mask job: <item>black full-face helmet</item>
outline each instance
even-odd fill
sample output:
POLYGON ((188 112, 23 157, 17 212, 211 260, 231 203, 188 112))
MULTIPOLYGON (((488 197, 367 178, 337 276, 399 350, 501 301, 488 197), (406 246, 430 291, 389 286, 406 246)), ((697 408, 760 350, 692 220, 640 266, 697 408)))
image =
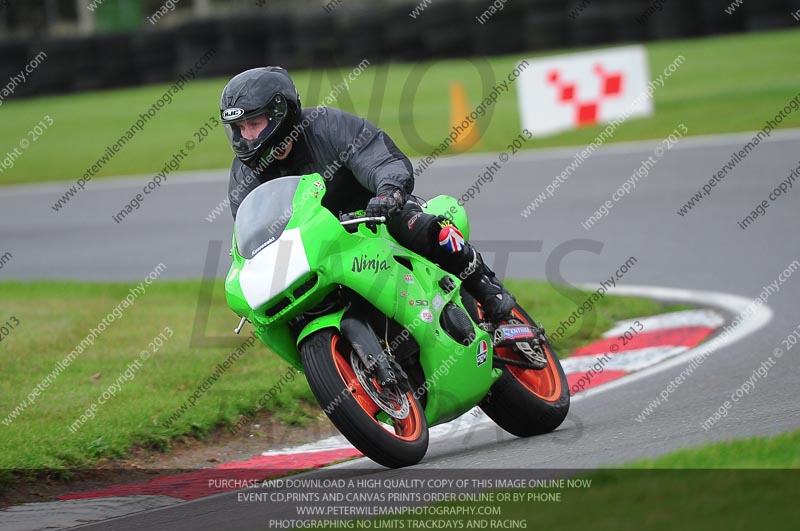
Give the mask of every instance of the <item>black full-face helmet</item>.
POLYGON ((297 90, 287 71, 280 67, 261 67, 245 71, 232 78, 223 90, 220 102, 220 116, 230 143, 236 156, 246 165, 256 169, 263 158, 277 154, 276 148, 282 145, 286 147, 286 141, 299 119, 301 105, 297 90), (255 138, 244 138, 242 129, 237 123, 257 119, 262 117, 266 118, 266 125, 255 138))

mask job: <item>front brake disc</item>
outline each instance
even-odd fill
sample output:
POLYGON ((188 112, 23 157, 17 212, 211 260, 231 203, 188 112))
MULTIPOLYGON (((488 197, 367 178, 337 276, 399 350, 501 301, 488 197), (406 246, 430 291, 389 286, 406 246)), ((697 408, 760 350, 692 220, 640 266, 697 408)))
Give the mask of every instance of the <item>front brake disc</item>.
POLYGON ((366 393, 380 409, 390 416, 399 420, 407 418, 411 410, 410 404, 406 393, 401 392, 397 385, 393 385, 379 390, 375 385, 373 378, 367 374, 366 368, 361 360, 355 352, 351 352, 351 366, 359 382, 366 393))

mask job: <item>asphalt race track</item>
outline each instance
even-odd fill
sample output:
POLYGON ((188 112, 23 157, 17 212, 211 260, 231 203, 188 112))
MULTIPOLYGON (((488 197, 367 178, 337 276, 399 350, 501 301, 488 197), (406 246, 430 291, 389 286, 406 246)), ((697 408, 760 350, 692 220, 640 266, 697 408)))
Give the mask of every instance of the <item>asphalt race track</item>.
MULTIPOLYGON (((647 142, 606 147, 595 153, 527 219, 519 213, 572 161, 574 150, 564 149, 515 154, 467 205, 472 225, 472 239, 483 249, 509 248, 501 243, 511 241, 519 248, 527 241, 533 251, 511 253, 505 277, 548 279, 554 282, 597 283, 610 277, 632 255, 638 261, 618 284, 659 286, 728 293, 752 300, 799 256, 800 190, 790 189, 745 231, 736 224, 798 166, 799 129, 776 134, 757 148, 684 217, 675 212, 753 136, 744 134, 681 140, 588 232, 580 225, 623 184, 660 143, 647 142)), ((642 423, 634 418, 682 370, 679 365, 608 391, 576 400, 562 428, 551 434, 523 440, 503 435, 491 426, 433 443, 419 468, 578 468, 617 464, 712 440, 779 433, 800 427, 800 403, 795 399, 800 372, 796 351, 788 352, 773 371, 706 433, 700 426, 800 323, 800 273, 786 280, 767 302, 774 315, 764 328, 712 354, 674 394, 642 423)), ((212 224, 204 218, 226 196, 226 172, 207 172, 176 177, 146 199, 142 207, 118 224, 111 219, 152 176, 91 183, 59 213, 50 208, 67 187, 65 183, 0 189, 1 250, 14 256, 0 271, 0 279, 138 280, 161 261, 168 267, 161 278, 196 278, 201 276, 210 240, 222 240, 226 260, 232 222, 227 211, 212 224)), ((264 505, 236 503, 235 492, 89 526, 93 529, 253 529, 264 525, 264 505)), ((489 154, 439 161, 417 181, 417 192, 427 198, 443 192, 460 197, 498 156, 489 154)), ((365 459, 339 466, 360 468, 368 478, 395 474, 365 459)), ((224 275, 228 267, 222 262, 217 275, 224 275)))

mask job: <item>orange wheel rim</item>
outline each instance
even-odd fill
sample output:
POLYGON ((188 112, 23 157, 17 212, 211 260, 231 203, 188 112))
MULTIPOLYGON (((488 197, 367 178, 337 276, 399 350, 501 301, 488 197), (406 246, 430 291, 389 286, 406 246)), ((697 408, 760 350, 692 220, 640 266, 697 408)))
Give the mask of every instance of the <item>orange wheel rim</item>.
POLYGON ((331 340, 331 352, 338 371, 345 385, 356 402, 369 417, 388 433, 401 440, 408 441, 416 441, 422 433, 421 413, 415 400, 410 392, 405 393, 406 397, 409 402, 409 413, 404 419, 390 418, 394 432, 390 431, 387 424, 381 421, 376 416, 383 411, 370 397, 359 381, 351 365, 347 360, 347 355, 339 350, 339 341, 342 336, 334 335, 331 340))
MULTIPOLYGON (((556 361, 552 351, 548 346, 543 346, 548 362, 545 368, 538 370, 508 365, 506 367, 512 376, 524 386, 531 393, 545 401, 554 402, 560 398, 562 391, 561 379, 556 368, 556 361)), ((502 359, 525 362, 526 360, 509 346, 495 347, 494 354, 502 359)), ((512 309, 512 314, 524 324, 534 325, 516 309, 512 309)))

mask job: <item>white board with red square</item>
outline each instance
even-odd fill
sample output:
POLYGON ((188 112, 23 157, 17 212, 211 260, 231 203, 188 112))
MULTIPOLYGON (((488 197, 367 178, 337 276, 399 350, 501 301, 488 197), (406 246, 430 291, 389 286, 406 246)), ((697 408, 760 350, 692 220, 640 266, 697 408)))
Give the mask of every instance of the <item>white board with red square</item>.
POLYGON ((652 96, 646 92, 650 81, 647 53, 643 46, 627 46, 616 48, 547 57, 527 60, 528 66, 521 63, 517 68, 523 70, 518 80, 518 94, 522 127, 527 129, 535 136, 546 136, 575 128, 606 123, 619 118, 645 117, 653 114, 652 96))

